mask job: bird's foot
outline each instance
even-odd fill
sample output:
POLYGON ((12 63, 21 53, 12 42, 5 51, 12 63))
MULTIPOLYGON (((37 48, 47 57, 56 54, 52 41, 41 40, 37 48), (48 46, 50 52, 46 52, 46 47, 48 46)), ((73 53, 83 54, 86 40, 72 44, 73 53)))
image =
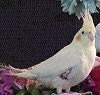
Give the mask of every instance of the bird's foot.
POLYGON ((75 92, 71 92, 59 94, 52 93, 51 95, 93 95, 93 93, 89 91, 88 92, 82 93, 75 92))
POLYGON ((62 95, 93 95, 93 93, 89 91, 88 92, 82 93, 72 92, 61 94, 62 95))
POLYGON ((92 95, 94 94, 90 91, 83 93, 80 94, 83 95, 92 95))
POLYGON ((53 93, 50 95, 59 95, 54 93, 53 93))
POLYGON ((65 93, 59 95, 82 95, 80 93, 74 92, 68 92, 70 93, 65 93))
POLYGON ((53 93, 50 95, 82 95, 80 93, 74 92, 69 92, 67 93, 57 94, 53 93))

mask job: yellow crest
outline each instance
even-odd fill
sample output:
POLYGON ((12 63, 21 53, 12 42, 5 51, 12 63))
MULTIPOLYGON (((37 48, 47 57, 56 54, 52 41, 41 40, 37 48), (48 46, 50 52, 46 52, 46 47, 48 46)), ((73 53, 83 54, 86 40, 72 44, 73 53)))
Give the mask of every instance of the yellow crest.
POLYGON ((95 28, 92 17, 89 12, 90 11, 86 11, 85 14, 86 15, 82 15, 83 21, 83 28, 85 28, 87 30, 94 30, 95 32, 95 28))

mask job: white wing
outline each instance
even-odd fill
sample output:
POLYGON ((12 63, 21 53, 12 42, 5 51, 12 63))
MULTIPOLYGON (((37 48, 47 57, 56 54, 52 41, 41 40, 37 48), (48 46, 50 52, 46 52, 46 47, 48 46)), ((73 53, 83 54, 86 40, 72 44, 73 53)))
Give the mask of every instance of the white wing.
POLYGON ((68 77, 70 78, 74 76, 75 75, 78 68, 81 62, 83 61, 80 55, 82 55, 82 52, 79 52, 80 50, 72 48, 72 46, 70 49, 70 46, 68 46, 64 48, 55 55, 47 60, 42 62, 41 64, 36 65, 33 69, 32 71, 31 69, 31 73, 34 73, 32 74, 36 73, 41 77, 54 77, 59 75, 67 71, 71 68, 73 68, 71 72, 72 74, 69 76, 68 77))
POLYGON ((68 78, 71 78, 76 74, 77 70, 76 70, 78 66, 82 61, 79 53, 80 50, 76 49, 73 47, 69 46, 71 45, 65 47, 52 57, 44 61, 39 64, 32 67, 33 68, 27 71, 22 73, 16 74, 16 76, 20 76, 21 78, 21 76, 29 78, 34 78, 32 77, 37 78, 39 77, 44 78, 52 78, 60 75, 64 73, 64 72, 68 73, 69 71, 70 68, 72 68, 71 72, 68 76, 68 78), (66 72, 67 70, 68 72, 66 72))

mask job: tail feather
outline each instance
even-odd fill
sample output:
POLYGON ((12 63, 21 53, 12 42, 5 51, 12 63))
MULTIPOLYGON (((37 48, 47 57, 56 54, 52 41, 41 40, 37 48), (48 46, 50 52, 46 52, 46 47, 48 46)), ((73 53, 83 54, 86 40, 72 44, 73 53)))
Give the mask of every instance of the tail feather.
POLYGON ((37 80, 38 79, 38 75, 36 74, 34 74, 28 71, 20 73, 12 73, 13 76, 25 78, 30 79, 37 80))

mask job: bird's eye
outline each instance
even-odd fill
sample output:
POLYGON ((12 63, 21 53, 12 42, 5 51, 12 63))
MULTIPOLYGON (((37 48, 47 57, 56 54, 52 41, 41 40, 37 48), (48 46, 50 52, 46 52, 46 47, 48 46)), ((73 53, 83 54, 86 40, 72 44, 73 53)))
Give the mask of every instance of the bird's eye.
POLYGON ((84 34, 84 31, 82 31, 82 34, 84 34))

